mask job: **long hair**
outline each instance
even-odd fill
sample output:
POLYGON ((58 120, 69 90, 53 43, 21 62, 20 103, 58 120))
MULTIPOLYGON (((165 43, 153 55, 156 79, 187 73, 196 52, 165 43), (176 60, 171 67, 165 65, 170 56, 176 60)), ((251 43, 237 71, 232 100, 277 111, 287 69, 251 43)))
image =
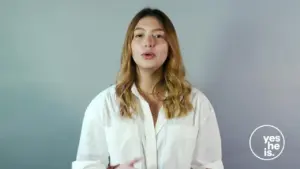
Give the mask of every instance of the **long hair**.
POLYGON ((167 15, 158 9, 144 8, 135 15, 129 24, 122 50, 121 65, 116 84, 116 94, 119 104, 121 116, 130 118, 138 112, 138 103, 135 96, 131 91, 132 85, 136 82, 137 78, 136 64, 132 57, 131 40, 132 42, 135 27, 140 20, 141 19, 148 16, 155 17, 162 25, 166 33, 166 39, 169 49, 167 58, 162 66, 163 70, 163 78, 154 86, 154 92, 160 85, 167 94, 163 101, 163 107, 165 111, 165 115, 168 119, 187 115, 193 108, 190 99, 191 89, 191 85, 185 78, 185 69, 183 63, 180 49, 177 34, 173 24, 167 15))

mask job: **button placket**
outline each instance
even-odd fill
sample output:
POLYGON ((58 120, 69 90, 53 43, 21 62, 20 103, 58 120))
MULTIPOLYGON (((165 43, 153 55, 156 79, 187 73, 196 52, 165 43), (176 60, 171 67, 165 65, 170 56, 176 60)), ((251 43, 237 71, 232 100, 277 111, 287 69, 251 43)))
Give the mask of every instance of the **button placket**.
POLYGON ((145 119, 144 117, 145 141, 145 152, 147 168, 152 169, 152 168, 155 169, 157 168, 157 153, 156 148, 157 150, 156 139, 156 132, 154 126, 153 119, 149 105, 146 101, 142 100, 142 106, 144 114, 145 119))

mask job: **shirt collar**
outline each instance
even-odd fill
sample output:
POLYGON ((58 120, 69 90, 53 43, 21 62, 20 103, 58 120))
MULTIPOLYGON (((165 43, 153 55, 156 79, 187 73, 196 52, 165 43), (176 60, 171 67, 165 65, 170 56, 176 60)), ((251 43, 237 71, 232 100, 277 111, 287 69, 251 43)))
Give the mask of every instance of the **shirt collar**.
POLYGON ((137 88, 135 83, 134 82, 131 88, 132 93, 139 98, 143 98, 142 97, 139 92, 137 88))

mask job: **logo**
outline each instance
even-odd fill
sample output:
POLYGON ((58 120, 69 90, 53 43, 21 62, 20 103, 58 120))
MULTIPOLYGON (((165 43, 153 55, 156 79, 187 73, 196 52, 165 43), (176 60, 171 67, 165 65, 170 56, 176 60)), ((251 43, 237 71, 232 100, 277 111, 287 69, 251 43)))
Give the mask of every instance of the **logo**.
POLYGON ((254 156, 261 160, 268 161, 273 160, 279 157, 282 153, 284 149, 285 145, 285 139, 283 133, 276 127, 272 125, 262 125, 258 127, 251 133, 249 140, 249 143, 250 149, 254 156))

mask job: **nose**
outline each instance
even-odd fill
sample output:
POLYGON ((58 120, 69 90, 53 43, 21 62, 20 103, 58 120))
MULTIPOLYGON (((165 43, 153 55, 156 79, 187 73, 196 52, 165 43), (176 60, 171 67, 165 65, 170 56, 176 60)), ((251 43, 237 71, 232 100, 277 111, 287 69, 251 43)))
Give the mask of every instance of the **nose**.
POLYGON ((146 38, 145 36, 144 43, 144 47, 146 47, 151 48, 155 46, 155 39, 151 36, 147 36, 146 38))

